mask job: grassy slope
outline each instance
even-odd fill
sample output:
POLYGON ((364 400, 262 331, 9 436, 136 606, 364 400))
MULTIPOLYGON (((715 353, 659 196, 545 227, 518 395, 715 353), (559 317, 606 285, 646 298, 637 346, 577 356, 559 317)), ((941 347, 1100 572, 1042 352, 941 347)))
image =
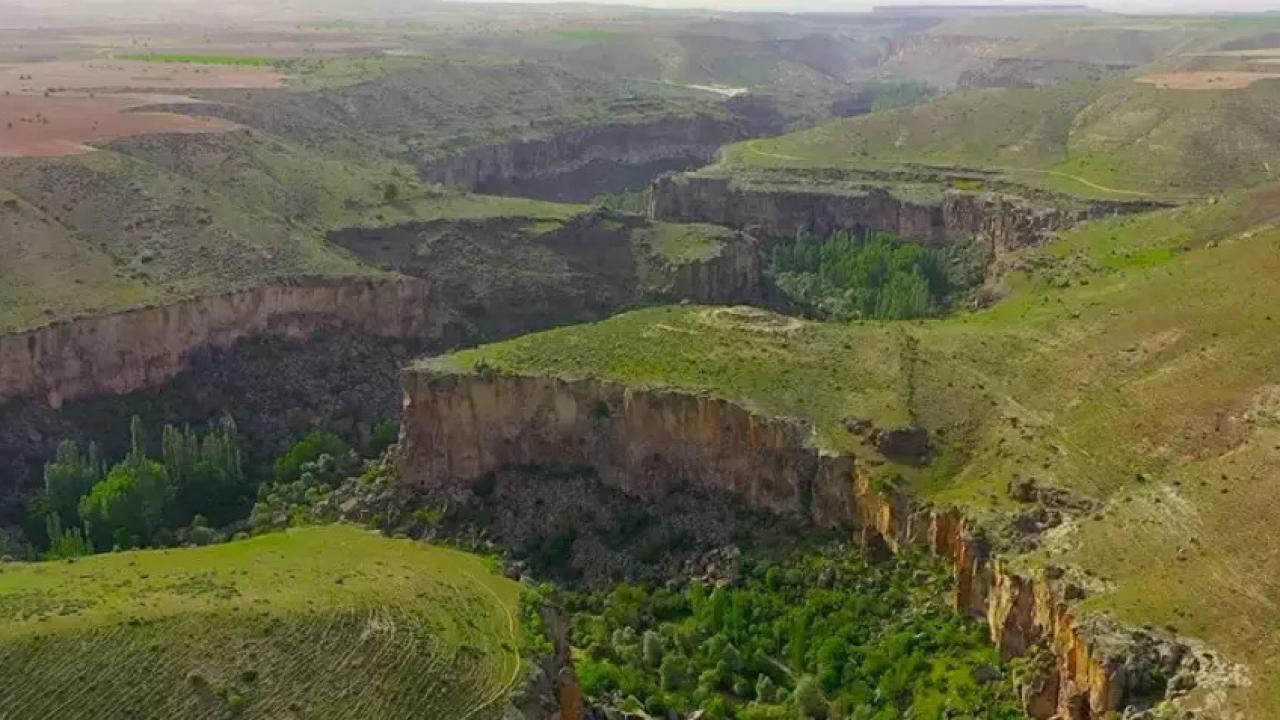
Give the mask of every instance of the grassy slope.
POLYGON ((390 540, 346 525, 303 529, 200 549, 115 553, 68 563, 0 564, 0 693, 7 701, 1 713, 11 717, 217 717, 226 713, 227 701, 215 692, 222 685, 248 702, 240 717, 495 717, 496 706, 519 671, 516 584, 492 573, 478 557, 401 540, 390 540))
POLYGON ((460 154, 473 148, 520 139, 544 137, 571 128, 615 123, 634 124, 670 118, 718 114, 719 96, 704 91, 621 78, 606 78, 549 64, 501 58, 469 57, 399 57, 376 61, 349 60, 321 62, 299 73, 286 89, 246 91, 223 90, 198 93, 213 103, 172 106, 174 111, 223 117, 345 159, 363 159, 375 154, 428 162, 460 154))
POLYGON ((921 323, 840 325, 798 321, 758 311, 688 307, 647 309, 588 326, 556 330, 428 361, 438 366, 467 369, 479 358, 513 372, 602 376, 640 384, 670 385, 727 396, 767 413, 804 417, 814 421, 820 442, 835 449, 860 450, 840 421, 847 416, 868 417, 883 425, 910 420, 931 428, 941 448, 939 459, 923 470, 885 466, 880 472, 901 473, 925 496, 999 518, 1014 506, 1004 490, 1015 473, 1105 504, 1053 551, 1096 572, 1114 588, 1089 602, 1135 622, 1171 622, 1255 668, 1255 685, 1246 700, 1252 718, 1280 713, 1280 678, 1267 669, 1280 650, 1274 599, 1280 592, 1280 539, 1272 530, 1273 498, 1280 494, 1280 409, 1273 371, 1280 362, 1280 288, 1272 280, 1280 270, 1277 191, 1265 189, 1160 214, 1101 222, 1067 234, 1042 253, 1074 271, 1066 278, 1056 270, 1014 277, 1011 296, 989 311, 921 323))
POLYGON ((1069 85, 1040 89, 998 89, 958 92, 921 106, 839 121, 778 138, 750 141, 730 147, 720 169, 738 173, 795 168, 876 169, 918 164, 988 168, 1007 173, 1012 179, 1087 196, 1131 198, 1147 195, 1176 199, 1268 182, 1272 167, 1280 167, 1280 129, 1275 118, 1280 107, 1280 82, 1266 81, 1238 91, 1168 91, 1125 80, 1069 85))
POLYGON ((113 310, 186 295, 209 293, 296 276, 345 276, 379 274, 324 239, 329 230, 353 226, 378 226, 410 221, 518 217, 558 224, 582 208, 529 200, 446 193, 416 184, 412 170, 389 163, 337 161, 261 133, 236 132, 218 135, 159 136, 118 141, 102 152, 63 158, 6 159, 0 165, 0 300, 0 331, 21 329, 69 316, 113 310), (401 186, 401 199, 388 205, 382 195, 387 181, 401 186))

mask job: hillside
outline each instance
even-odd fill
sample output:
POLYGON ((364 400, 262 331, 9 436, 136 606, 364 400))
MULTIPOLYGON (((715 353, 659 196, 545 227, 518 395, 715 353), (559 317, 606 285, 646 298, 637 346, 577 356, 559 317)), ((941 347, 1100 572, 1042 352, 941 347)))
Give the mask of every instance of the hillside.
POLYGON ((1176 201, 1269 182, 1272 165, 1280 166, 1280 129, 1274 126, 1280 86, 1264 74, 1258 80, 1238 89, 1173 89, 1146 82, 1121 80, 1037 88, 992 89, 957 92, 928 104, 834 122, 778 138, 752 140, 729 147, 720 166, 705 172, 729 173, 745 182, 766 182, 791 170, 820 170, 831 174, 936 165, 981 179, 988 175, 1026 185, 1044 187, 1081 196, 1120 199, 1158 198, 1176 201))
POLYGON ((203 548, 127 552, 83 558, 74 563, 0 563, 0 691, 6 699, 5 714, 12 717, 222 717, 271 718, 406 717, 412 714, 464 718, 497 718, 509 692, 520 676, 520 630, 515 616, 519 586, 492 573, 480 558, 454 551, 380 537, 352 527, 332 526, 297 530, 203 548))
POLYGON ((13 231, 0 233, 0 247, 7 259, 0 265, 0 297, 12 298, 0 312, 0 330, 20 329, 72 316, 90 314, 301 277, 351 277, 383 274, 327 241, 327 231, 410 221, 498 218, 565 220, 582 208, 517 199, 481 197, 430 189, 408 178, 412 173, 390 165, 344 163, 325 159, 298 146, 273 138, 239 132, 219 135, 165 135, 116 141, 108 150, 60 158, 16 158, 0 160, 0 222, 13 231), (383 196, 387 182, 403 189, 393 203, 383 196))
MULTIPOLYGON (((752 309, 660 308, 629 313, 599 324, 551 331, 430 361, 431 367, 466 371, 478 364, 502 373, 605 378, 640 386, 682 389, 731 399, 766 415, 802 418, 812 423, 820 447, 875 458, 875 474, 933 502, 957 504, 989 525, 1004 546, 1034 566, 1048 562, 1078 569, 1089 592, 1088 611, 1105 610, 1130 623, 1168 625, 1253 668, 1253 687, 1225 694, 1243 717, 1267 717, 1280 710, 1280 689, 1263 669, 1280 647, 1255 629, 1275 625, 1271 596, 1276 547, 1265 499, 1275 494, 1272 366, 1279 360, 1268 308, 1279 299, 1269 278, 1276 269, 1275 189, 1233 195, 1220 203, 1092 224, 1024 256, 1022 271, 1009 280, 1012 294, 991 310, 911 323, 830 324, 806 321, 752 309), (853 420, 863 418, 878 428, 912 424, 928 429, 935 445, 932 460, 921 467, 881 457, 853 420), (1029 511, 1012 489, 1027 479, 1062 496, 1049 526, 1014 522, 1029 511)), ((1228 684, 1204 691, 1201 702, 1219 703, 1228 684)))

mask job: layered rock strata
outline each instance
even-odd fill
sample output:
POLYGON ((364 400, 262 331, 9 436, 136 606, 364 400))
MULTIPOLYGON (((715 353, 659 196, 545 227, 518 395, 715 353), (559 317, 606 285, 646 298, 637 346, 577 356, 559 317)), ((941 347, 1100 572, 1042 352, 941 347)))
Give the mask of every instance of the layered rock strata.
POLYGON ((318 281, 284 285, 271 285, 52 324, 24 332, 0 335, 0 406, 21 397, 43 397, 50 406, 98 395, 118 395, 158 386, 182 371, 196 354, 226 349, 246 337, 269 334, 295 340, 304 340, 323 328, 348 327, 376 337, 421 337, 438 334, 442 315, 433 306, 429 284, 417 279, 400 277, 391 279, 318 281))
POLYGON ((1009 193, 944 191, 936 202, 905 199, 884 188, 839 192, 772 187, 743 187, 728 177, 704 175, 664 175, 654 182, 650 214, 656 220, 715 223, 746 229, 764 236, 789 237, 802 230, 824 235, 838 229, 888 231, 923 244, 942 245, 961 235, 984 238, 998 252, 1041 244, 1055 232, 1091 218, 1149 210, 1163 206, 1157 203, 1097 201, 1073 208, 1037 202, 1009 193))

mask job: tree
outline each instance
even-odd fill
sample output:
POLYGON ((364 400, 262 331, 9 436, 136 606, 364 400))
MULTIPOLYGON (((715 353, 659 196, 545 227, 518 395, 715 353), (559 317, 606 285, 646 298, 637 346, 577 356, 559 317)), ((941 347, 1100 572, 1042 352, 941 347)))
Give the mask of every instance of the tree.
POLYGON ((651 668, 658 668, 662 662, 663 650, 663 645, 661 636, 655 630, 646 630, 642 637, 642 656, 644 664, 651 668))
POLYGON ((804 677, 797 683, 793 697, 796 708, 803 717, 818 720, 823 720, 827 717, 828 707, 826 699, 814 679, 810 677, 804 677))
POLYGON ((95 485, 80 502, 79 514, 97 547, 128 546, 150 543, 158 532, 171 526, 174 503, 174 490, 163 465, 147 457, 142 422, 135 416, 131 422, 131 448, 125 459, 113 467, 105 479, 95 485))
POLYGON ((768 675, 761 674, 758 677, 755 688, 755 693, 757 701, 768 704, 774 702, 777 697, 777 686, 768 675))
POLYGON ((675 693, 686 691, 691 684, 690 669, 688 661, 684 656, 674 652, 668 654, 662 659, 659 671, 660 682, 664 690, 675 693))
POLYGON ((316 461, 323 455, 328 455, 336 460, 345 461, 351 451, 343 440, 332 432, 316 430, 308 434, 284 455, 277 459, 274 465, 276 484, 296 482, 301 477, 303 464, 316 461))
POLYGON ((176 497, 177 511, 176 522, 182 525, 197 514, 203 514, 219 525, 232 521, 242 512, 241 501, 244 488, 244 475, 235 424, 228 417, 221 427, 210 431, 202 439, 188 426, 181 430, 167 425, 162 432, 162 456, 165 470, 176 497))
POLYGON ((58 515, 51 513, 46 518, 46 535, 49 539, 50 549, 44 556, 48 559, 65 559, 90 555, 94 552, 93 545, 79 527, 74 527, 64 530, 58 515))
MULTIPOLYGON (((57 516, 59 524, 64 527, 78 525, 78 508, 80 500, 103 476, 103 464, 100 460, 96 444, 90 443, 87 454, 75 441, 66 440, 58 445, 54 460, 46 464, 44 471, 45 493, 44 511, 57 516)), ((51 543, 55 537, 49 536, 51 543)))

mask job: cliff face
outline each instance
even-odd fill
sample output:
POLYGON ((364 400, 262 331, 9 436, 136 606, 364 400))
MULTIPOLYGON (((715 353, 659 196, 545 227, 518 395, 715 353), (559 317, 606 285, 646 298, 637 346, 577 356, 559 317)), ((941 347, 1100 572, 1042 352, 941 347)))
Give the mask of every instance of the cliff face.
MULTIPOLYGON (((764 420, 731 403, 707 397, 657 391, 636 393, 619 385, 598 382, 497 376, 461 376, 411 372, 406 375, 403 452, 405 480, 411 484, 464 491, 475 479, 508 465, 591 466, 605 483, 642 497, 658 497, 681 487, 732 491, 754 505, 782 513, 805 513, 827 501, 811 502, 813 481, 821 459, 807 443, 808 428, 800 423, 764 420)), ((840 514, 823 508, 813 512, 834 519, 840 514)))
POLYGON ((390 337, 424 337, 439 333, 440 314, 434 310, 428 284, 410 277, 385 280, 353 280, 265 286, 240 291, 54 324, 25 332, 0 335, 0 405, 21 397, 43 396, 53 408, 65 402, 102 394, 124 394, 160 384, 183 370, 194 355, 227 348, 245 337, 267 334, 304 340, 322 328, 346 326, 371 335, 390 337))
POLYGON ((728 401, 670 391, 630 389, 611 382, 412 370, 406 374, 401 444, 404 482, 464 494, 476 480, 506 465, 588 466, 597 471, 602 481, 638 497, 654 497, 685 485, 730 493, 757 507, 807 517, 824 526, 853 526, 866 543, 881 543, 896 551, 912 546, 949 560, 955 574, 955 607, 988 622, 994 643, 1010 658, 1046 646, 1054 663, 1045 680, 1023 696, 1031 717, 1085 720, 1122 708, 1148 690, 1141 685, 1148 673, 1132 670, 1129 660, 1142 640, 1141 633, 1098 633, 1072 615, 1064 582, 1045 573, 1023 574, 994 555, 968 520, 956 511, 931 508, 898 491, 877 489, 853 457, 823 455, 811 446, 809 427, 797 421, 762 417, 728 401))
POLYGON ((837 229, 888 231, 924 244, 941 245, 958 235, 975 235, 989 241, 997 252, 1038 244, 1055 232, 1091 217, 1152 209, 1153 204, 1098 202, 1086 209, 1076 210, 1049 207, 1010 195, 948 191, 938 204, 907 201, 879 188, 855 195, 778 189, 747 189, 737 186, 728 178, 669 174, 656 180, 650 214, 657 220, 709 222, 751 229, 769 236, 790 236, 802 229, 823 235, 837 229))
MULTIPOLYGON (((516 141, 474 149, 452 158, 421 164, 422 175, 428 181, 461 186, 473 191, 492 192, 507 190, 523 181, 551 179, 572 174, 594 164, 643 167, 662 164, 667 169, 676 166, 691 167, 711 162, 721 145, 743 138, 743 131, 733 122, 702 116, 687 118, 672 118, 642 125, 609 125, 589 127, 561 132, 544 139, 516 141)), ((587 198, 611 188, 593 186, 582 193, 569 193, 587 198)))
POLYGON ((759 301, 762 296, 762 284, 763 272, 761 252, 758 243, 750 236, 740 235, 732 241, 726 243, 715 257, 691 261, 668 269, 665 274, 670 274, 672 289, 667 295, 700 303, 751 303, 759 301))

